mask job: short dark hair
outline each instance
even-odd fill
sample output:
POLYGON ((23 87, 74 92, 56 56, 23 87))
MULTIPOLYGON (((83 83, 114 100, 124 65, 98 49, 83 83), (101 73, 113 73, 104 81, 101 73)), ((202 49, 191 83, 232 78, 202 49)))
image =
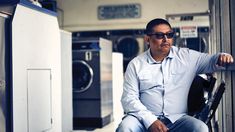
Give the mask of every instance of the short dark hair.
POLYGON ((158 25, 162 24, 166 24, 167 25, 171 28, 171 26, 167 20, 161 18, 157 18, 152 20, 147 24, 145 33, 147 34, 151 34, 153 32, 153 28, 158 25))

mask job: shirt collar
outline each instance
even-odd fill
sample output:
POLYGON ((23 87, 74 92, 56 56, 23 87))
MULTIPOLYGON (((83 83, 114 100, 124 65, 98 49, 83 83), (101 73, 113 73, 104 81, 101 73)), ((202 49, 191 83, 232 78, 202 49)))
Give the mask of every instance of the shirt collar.
MULTIPOLYGON (((160 62, 156 62, 152 57, 150 51, 150 47, 147 52, 147 62, 151 64, 156 64, 160 62)), ((169 57, 170 59, 174 58, 173 49, 174 48, 171 48, 169 53, 167 57, 166 56, 167 60, 169 57)))

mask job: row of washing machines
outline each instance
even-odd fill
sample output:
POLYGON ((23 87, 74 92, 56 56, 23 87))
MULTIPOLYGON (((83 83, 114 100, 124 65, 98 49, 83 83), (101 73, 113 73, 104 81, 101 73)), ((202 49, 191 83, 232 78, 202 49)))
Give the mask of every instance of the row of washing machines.
MULTIPOLYGON (((144 41, 145 30, 143 29, 134 29, 130 30, 126 29, 128 30, 114 30, 94 31, 87 31, 73 32, 72 37, 73 35, 73 40, 77 41, 78 40, 92 40, 98 37, 102 37, 112 41, 113 49, 114 52, 119 52, 123 54, 123 62, 124 66, 123 68, 124 72, 130 60, 132 59, 139 54, 145 51, 148 47, 146 43, 144 41)), ((193 36, 185 38, 185 37, 182 38, 180 34, 181 30, 180 27, 173 27, 174 32, 175 32, 174 40, 174 45, 180 47, 186 47, 202 52, 208 52, 209 50, 209 27, 205 26, 201 26, 203 27, 197 27, 197 36, 193 36)))
POLYGON ((118 30, 116 31, 102 31, 80 32, 72 32, 72 48, 73 82, 73 125, 74 129, 79 129, 82 127, 102 127, 109 123, 113 120, 113 112, 112 79, 112 52, 120 52, 123 54, 123 58, 124 70, 130 60, 138 54, 142 53, 145 50, 144 45, 143 34, 143 30, 118 30), (122 37, 116 37, 117 35, 122 37))

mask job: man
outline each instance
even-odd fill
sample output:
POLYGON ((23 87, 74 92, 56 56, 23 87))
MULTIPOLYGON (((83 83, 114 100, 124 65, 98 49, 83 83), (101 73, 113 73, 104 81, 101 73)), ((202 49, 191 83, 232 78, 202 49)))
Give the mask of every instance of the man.
POLYGON ((164 132, 168 131, 175 132, 208 132, 208 126, 201 121, 187 115, 187 98, 190 86, 194 78, 198 74, 214 72, 222 68, 223 65, 233 63, 233 57, 229 54, 223 53, 212 55, 202 53, 186 48, 179 48, 172 46, 174 33, 172 30, 171 25, 164 19, 157 18, 149 22, 146 27, 146 36, 145 38, 149 45, 149 49, 147 51, 133 59, 128 66, 125 75, 124 88, 121 101, 126 114, 116 131, 119 132, 143 132, 147 131, 154 132, 164 132))

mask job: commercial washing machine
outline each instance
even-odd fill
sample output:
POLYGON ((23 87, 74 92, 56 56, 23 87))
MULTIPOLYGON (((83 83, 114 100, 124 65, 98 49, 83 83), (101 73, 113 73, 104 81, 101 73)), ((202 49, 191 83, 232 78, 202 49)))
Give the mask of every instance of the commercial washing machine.
POLYGON ((75 130, 81 127, 102 127, 110 122, 112 117, 112 43, 106 39, 100 38, 99 39, 91 40, 77 41, 73 41, 72 47, 72 51, 73 75, 73 126, 75 130))
POLYGON ((145 44, 144 39, 144 29, 129 29, 127 30, 115 30, 97 31, 89 31, 73 32, 73 38, 78 39, 90 39, 94 38, 98 36, 106 38, 112 41, 113 49, 114 52, 119 52, 123 54, 123 67, 124 73, 128 64, 133 58, 142 53, 146 50, 148 49, 147 44, 145 44))
POLYGON ((188 38, 182 37, 180 36, 180 32, 181 32, 180 28, 173 28, 173 31, 174 29, 176 36, 175 34, 175 38, 174 45, 180 47, 185 47, 198 51, 206 53, 210 52, 209 51, 209 27, 197 27, 197 33, 198 33, 197 37, 186 37, 188 38))

